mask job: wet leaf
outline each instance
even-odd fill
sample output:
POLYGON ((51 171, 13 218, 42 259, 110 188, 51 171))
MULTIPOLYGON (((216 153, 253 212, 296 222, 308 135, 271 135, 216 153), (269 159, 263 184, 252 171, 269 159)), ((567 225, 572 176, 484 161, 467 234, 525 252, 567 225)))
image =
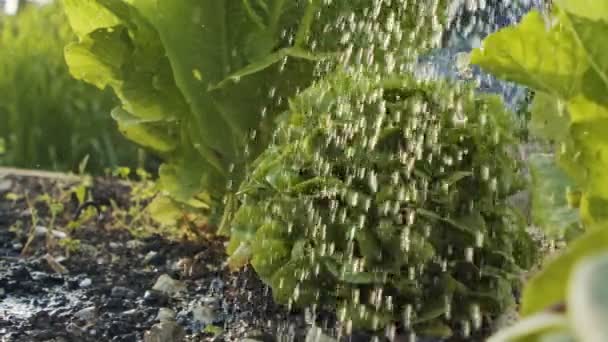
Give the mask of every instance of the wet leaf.
POLYGON ((568 316, 571 321, 571 326, 574 331, 576 336, 582 341, 603 341, 608 339, 608 326, 605 325, 608 320, 608 288, 606 285, 608 281, 608 255, 604 253, 603 255, 588 258, 581 261, 571 275, 568 292, 568 316))
POLYGON ((575 186, 571 179, 556 165, 555 157, 551 155, 533 154, 530 158, 530 166, 532 178, 532 219, 534 224, 542 228, 545 233, 554 238, 560 238, 567 234, 567 230, 577 226, 580 222, 580 217, 578 211, 570 206, 567 199, 567 192, 575 186))
POLYGON ((523 293, 522 298, 521 314, 525 317, 542 311, 554 304, 565 300, 568 282, 577 263, 584 258, 605 251, 608 247, 608 227, 604 226, 595 227, 571 243, 567 250, 553 260, 546 264, 541 271, 528 281, 523 293))
POLYGON ((471 55, 471 62, 480 66, 487 71, 499 77, 522 84, 544 92, 568 99, 580 92, 582 77, 589 65, 585 53, 579 47, 575 37, 568 30, 564 30, 559 24, 554 24, 548 31, 546 22, 539 11, 532 11, 524 17, 519 25, 506 28, 489 36, 484 40, 482 49, 475 49, 471 55))
POLYGON ((548 338, 549 336, 562 337, 549 339, 552 341, 575 342, 568 334, 568 320, 566 316, 558 314, 546 313, 539 313, 524 319, 512 326, 502 330, 488 339, 488 342, 535 342, 542 338, 548 338))
POLYGON ((149 205, 147 209, 153 219, 159 223, 166 226, 172 226, 176 225, 178 221, 182 216, 183 212, 180 208, 171 198, 163 196, 157 196, 149 205))

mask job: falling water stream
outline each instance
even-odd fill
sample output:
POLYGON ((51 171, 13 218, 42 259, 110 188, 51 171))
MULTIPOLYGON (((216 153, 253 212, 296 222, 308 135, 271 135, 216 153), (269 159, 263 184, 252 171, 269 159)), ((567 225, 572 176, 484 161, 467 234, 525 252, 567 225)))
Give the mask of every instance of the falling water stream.
MULTIPOLYGON (((403 8, 415 6, 419 9, 418 24, 408 32, 403 32, 401 26, 395 24, 404 13, 390 10, 396 0, 374 0, 368 11, 361 16, 354 15, 340 19, 332 29, 342 32, 340 41, 345 51, 340 60, 340 68, 351 74, 393 75, 412 72, 417 78, 427 80, 446 79, 476 83, 478 92, 499 94, 510 109, 515 110, 526 94, 526 89, 510 83, 499 81, 467 63, 467 53, 479 46, 487 35, 503 27, 517 23, 525 13, 535 8, 543 10, 542 0, 455 0, 447 2, 446 21, 441 25, 439 18, 441 1, 403 0, 403 8), (422 45, 430 51, 419 56, 414 49, 403 48, 402 41, 415 42, 418 34, 424 39, 422 45), (425 32, 430 26, 432 33, 425 32)), ((315 237, 325 236, 328 225, 352 222, 353 228, 347 233, 354 242, 357 232, 365 226, 369 200, 355 192, 348 195, 348 207, 364 208, 363 214, 357 218, 346 217, 349 209, 334 202, 330 203, 330 222, 323 221, 322 215, 312 202, 304 202, 309 209, 304 213, 315 237)), ((366 181, 373 192, 381 192, 388 186, 399 190, 399 197, 406 201, 411 197, 422 196, 428 191, 427 185, 412 181, 405 181, 396 174, 391 184, 379 184, 374 170, 354 166, 347 171, 348 182, 366 181)), ((354 140, 373 149, 377 139, 377 134, 384 122, 393 119, 379 114, 376 122, 360 121, 330 135, 326 146, 334 145, 348 152, 365 146, 349 147, 350 139, 361 134, 368 136, 361 140, 354 140)), ((385 113, 387 104, 381 100, 382 94, 373 92, 354 102, 337 100, 335 118, 348 118, 349 113, 371 104, 378 106, 378 113, 385 113)), ((458 334, 466 340, 482 327, 482 316, 479 305, 472 305, 470 309, 470 319, 462 322, 458 334)), ((448 166, 453 162, 453 156, 436 151, 427 154, 423 153, 423 141, 413 141, 411 154, 404 153, 403 158, 408 159, 411 165, 422 158, 443 158, 448 166)), ((420 129, 425 136, 438 135, 434 122, 435 118, 430 114, 419 116, 411 122, 412 140, 420 129)), ((383 295, 383 288, 374 290, 370 302, 377 307, 393 305, 391 295, 383 295)), ((385 336, 390 340, 424 341, 415 334, 396 337, 394 327, 388 327, 385 336)), ((318 167, 318 174, 325 176, 330 175, 331 161, 319 156, 314 159, 318 167)), ((480 247, 485 243, 481 234, 475 244, 464 249, 465 260, 472 262, 475 257, 475 248, 480 247)), ((401 234, 401 248, 407 251, 416 236, 408 228, 401 234)), ((479 175, 495 189, 499 180, 492 175, 490 168, 486 166, 479 175)), ((366 259, 355 257, 350 271, 354 274, 365 271, 366 259)), ((413 281, 418 277, 424 277, 424 266, 412 264, 408 277, 413 281)), ((293 296, 296 300, 302 295, 306 280, 310 275, 302 275, 302 284, 296 287, 293 296)), ((410 306, 404 311, 402 325, 407 328, 413 323, 408 320, 414 307, 410 306)), ((321 245, 321 255, 331 255, 336 247, 328 242, 321 245)), ((400 210, 398 204, 387 203, 381 210, 386 214, 400 210)), ((338 335, 354 333, 348 321, 340 326, 338 335)), ((404 224, 411 227, 417 219, 413 210, 404 224)), ((446 301, 443 314, 448 318, 453 309, 450 303, 446 301)), ((320 74, 333 67, 321 63, 318 67, 320 74)), ((446 264, 450 255, 444 255, 441 263, 446 264)), ((466 124, 466 117, 458 117, 459 113, 454 116, 466 124)), ((320 329, 316 339, 321 341, 323 337, 320 329)), ((356 303, 360 294, 355 291, 353 295, 356 303)), ((426 108, 419 108, 419 113, 425 113, 426 108)), ((333 189, 323 189, 331 194, 333 189)), ((338 311, 338 319, 344 313, 338 311)), ((315 313, 315 306, 309 312, 315 313)))

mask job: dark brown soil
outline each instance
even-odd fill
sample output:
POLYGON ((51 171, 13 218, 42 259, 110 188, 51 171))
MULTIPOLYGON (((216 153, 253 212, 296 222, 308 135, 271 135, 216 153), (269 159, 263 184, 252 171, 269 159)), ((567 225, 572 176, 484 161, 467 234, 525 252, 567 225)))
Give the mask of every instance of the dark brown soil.
MULTIPOLYGON (((121 180, 102 178, 95 179, 90 190, 96 205, 102 205, 99 217, 93 216, 73 231, 68 228, 80 206, 70 191, 78 180, 73 178, 35 177, 30 174, 6 176, 0 175, 0 342, 52 341, 56 342, 87 341, 161 341, 166 342, 189 341, 279 341, 313 341, 306 338, 312 324, 325 328, 326 333, 335 334, 336 326, 331 315, 319 315, 312 319, 304 312, 292 312, 273 303, 270 289, 260 282, 252 270, 246 269, 239 272, 230 272, 225 267, 224 240, 216 237, 199 238, 195 241, 169 240, 158 235, 136 237, 116 224, 117 211, 127 211, 132 203, 131 186, 121 180), (151 289, 161 276, 169 276, 184 285, 184 291, 172 297, 151 289), (150 331, 162 327, 158 312, 169 313, 167 320, 175 330, 174 338, 156 340, 144 337, 150 331), (63 204, 64 209, 54 222, 55 233, 50 232, 51 214, 48 204, 32 200, 43 193, 63 204), (69 241, 78 241, 79 247, 69 252, 59 244, 62 232, 67 233, 69 241), (47 229, 46 234, 36 234, 34 225, 47 229), (30 236, 38 236, 28 243, 30 236)), ((365 342, 373 340, 370 335, 359 333, 340 340, 365 342)), ((468 337, 466 341, 481 341, 481 338, 468 337)), ((431 339, 416 339, 416 341, 438 341, 431 339)), ((409 341, 402 337, 397 341, 409 341)))
MULTIPOLYGON (((110 206, 103 211, 101 219, 93 218, 69 234, 69 238, 79 241, 80 247, 68 256, 65 249, 47 241, 45 237, 36 237, 23 254, 34 219, 39 227, 48 227, 50 219, 49 207, 44 203, 35 203, 35 217, 23 196, 27 194, 30 200, 43 193, 57 198, 63 195, 64 214, 55 221, 55 229, 63 232, 79 206, 71 196, 64 196, 73 182, 68 180, 8 176, 0 179, 4 184, 0 197, 0 341, 142 341, 145 332, 158 322, 156 318, 161 307, 171 309, 175 314, 175 319, 187 335, 186 339, 194 341, 217 340, 236 340, 249 335, 259 340, 268 339, 284 331, 297 335, 303 335, 305 326, 301 315, 290 314, 284 309, 273 304, 270 292, 255 276, 251 269, 232 274, 221 265, 224 260, 224 242, 220 239, 192 241, 170 241, 157 235, 136 239, 128 231, 113 226, 113 210, 110 206), (176 297, 170 297, 151 290, 157 279, 165 273, 185 285, 186 291, 176 297), (213 307, 212 322, 199 322, 193 316, 192 306, 202 299, 213 307), (68 271, 62 274, 52 267, 47 259, 48 253, 68 271), (87 308, 94 312, 94 317, 89 320, 82 320, 78 312, 87 308), (204 332, 207 325, 220 328, 224 331, 218 336, 204 332), (183 269, 193 259, 191 270, 183 269), (18 195, 18 199, 11 198, 7 193, 18 195)), ((130 188, 115 180, 97 179, 92 189, 94 200, 100 203, 116 202, 119 210, 127 209, 130 202, 130 188)), ((296 340, 304 337, 294 336, 296 340)))

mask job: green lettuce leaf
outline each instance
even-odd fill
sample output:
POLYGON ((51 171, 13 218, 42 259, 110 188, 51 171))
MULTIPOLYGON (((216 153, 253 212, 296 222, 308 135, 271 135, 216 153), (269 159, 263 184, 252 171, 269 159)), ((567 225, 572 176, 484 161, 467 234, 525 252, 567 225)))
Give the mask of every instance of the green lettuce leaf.
POLYGON ((569 229, 577 229, 580 221, 578 210, 574 209, 569 205, 566 194, 568 190, 573 191, 574 185, 568 176, 557 166, 553 155, 541 154, 534 154, 530 156, 530 167, 532 178, 532 221, 536 226, 541 227, 550 238, 563 238, 569 229))
POLYGON ((587 6, 588 1, 560 0, 551 18, 543 18, 539 12, 530 12, 519 25, 505 29, 491 35, 484 41, 482 49, 474 50, 471 61, 484 69, 502 78, 520 83, 540 91, 532 109, 532 132, 555 143, 558 163, 583 193, 581 204, 581 217, 586 224, 592 224, 608 219, 608 178, 604 175, 608 164, 608 87, 608 54, 603 41, 608 34, 608 24, 605 20, 606 6, 599 3, 587 6))
POLYGON ((605 251, 608 245, 608 225, 601 226, 593 227, 593 229, 572 243, 566 251, 545 265, 542 270, 531 279, 527 284, 522 295, 521 315, 525 316, 529 316, 547 309, 551 306, 565 301, 567 292, 568 280, 579 261, 586 257, 601 253, 605 251))
MULTIPOLYGON (((305 4, 274 0, 257 2, 265 6, 254 6, 247 1, 205 1, 184 0, 178 1, 146 0, 88 0, 84 1, 64 0, 65 11, 80 40, 66 47, 66 60, 74 76, 100 88, 111 87, 121 100, 121 105, 113 115, 123 133, 138 144, 158 151, 177 174, 211 173, 211 177, 179 178, 183 186, 207 180, 218 183, 196 186, 194 191, 215 189, 211 200, 217 203, 225 191, 224 187, 230 178, 237 182, 245 170, 244 165, 265 147, 270 137, 274 118, 287 104, 286 98, 310 83, 313 76, 312 69, 319 58, 303 44, 288 46, 282 33, 311 24, 305 17, 305 12, 318 3, 305 4), (207 165, 202 171, 191 172, 201 164, 207 165), (191 152, 179 156, 185 149, 191 152)), ((183 192, 176 183, 172 188, 174 197, 184 200, 183 192)))
POLYGON ((554 0, 554 3, 566 11, 581 17, 585 17, 594 20, 608 20, 608 5, 605 1, 587 0, 554 0))
POLYGON ((608 327, 606 323, 608 320, 608 288, 606 285, 608 282, 608 254, 604 254, 586 259, 579 264, 573 273, 569 283, 568 298, 569 316, 574 333, 582 341, 601 341, 608 340, 608 327))
POLYGON ((587 57, 578 45, 576 37, 559 22, 548 28, 547 22, 539 12, 533 11, 524 17, 519 25, 504 29, 487 37, 483 43, 482 48, 474 50, 471 55, 471 63, 476 64, 492 74, 510 81, 517 82, 538 90, 563 98, 567 99, 579 93, 582 85, 582 78, 588 67, 587 57))

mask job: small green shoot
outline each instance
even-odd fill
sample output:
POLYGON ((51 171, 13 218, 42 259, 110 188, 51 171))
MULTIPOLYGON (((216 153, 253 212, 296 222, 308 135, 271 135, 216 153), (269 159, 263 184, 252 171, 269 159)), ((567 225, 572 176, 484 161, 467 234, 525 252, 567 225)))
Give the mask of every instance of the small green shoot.
POLYGON ((218 336, 224 332, 223 328, 215 325, 209 324, 203 330, 204 333, 209 334, 215 337, 218 336))

